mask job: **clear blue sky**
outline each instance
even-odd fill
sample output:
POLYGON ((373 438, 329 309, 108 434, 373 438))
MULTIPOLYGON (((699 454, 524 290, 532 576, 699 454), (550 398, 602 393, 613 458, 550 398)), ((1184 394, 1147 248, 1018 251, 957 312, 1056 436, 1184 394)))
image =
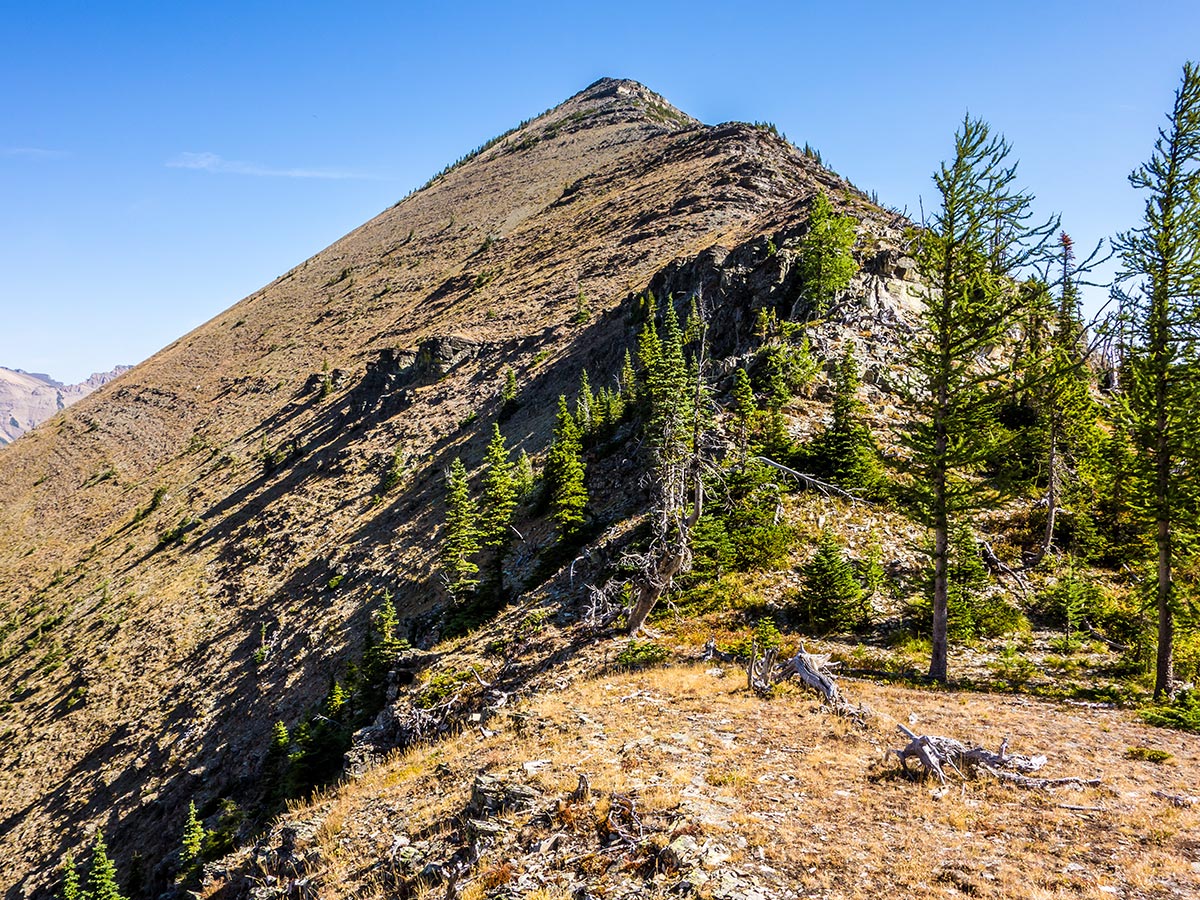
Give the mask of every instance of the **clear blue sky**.
POLYGON ((967 109, 1007 135, 1021 161, 1021 177, 1045 212, 1058 211, 1080 246, 1136 223, 1142 203, 1124 177, 1147 156, 1187 57, 1200 57, 1200 2, 1146 2, 1137 14, 1127 2, 896 3, 627 3, 370 3, 59 3, 0 3, 0 365, 50 373, 64 382, 144 358, 384 209, 460 154, 607 75, 638 79, 702 121, 772 120, 796 143, 811 142, 835 169, 888 204, 916 211, 920 196, 931 206, 930 172, 950 151, 953 131, 967 109))

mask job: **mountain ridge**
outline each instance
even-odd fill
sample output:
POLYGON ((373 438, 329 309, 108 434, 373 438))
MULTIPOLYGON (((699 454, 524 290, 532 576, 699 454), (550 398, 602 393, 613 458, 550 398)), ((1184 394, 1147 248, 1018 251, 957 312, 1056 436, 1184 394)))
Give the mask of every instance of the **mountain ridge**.
MULTIPOLYGON (((817 189, 856 213, 875 237, 859 287, 871 300, 853 315, 902 321, 903 280, 894 269, 902 223, 776 135, 751 125, 702 126, 632 82, 601 80, 482 151, 162 350, 6 450, 0 470, 0 494, 15 498, 0 518, 0 604, 7 619, 4 678, 14 699, 3 714, 3 731, 15 761, 0 777, 1 862, 22 875, 5 896, 44 896, 54 863, 90 828, 103 827, 126 867, 140 853, 148 885, 163 885, 176 825, 189 800, 245 795, 263 760, 274 721, 296 722, 357 650, 380 591, 393 591, 410 637, 427 644, 443 600, 432 566, 442 470, 455 453, 478 460, 484 438, 462 424, 495 409, 504 367, 513 366, 523 385, 523 410, 508 423, 515 447, 540 457, 549 439, 554 397, 572 390, 583 368, 608 378, 629 340, 631 300, 670 269, 677 284, 704 275, 704 254, 741 261, 740 288, 729 291, 728 327, 749 333, 756 299, 779 304, 793 256, 784 239, 799 233, 817 189), (453 334, 468 352, 385 404, 367 374, 384 352, 403 351, 381 383, 394 383, 427 344, 453 334), (380 473, 403 446, 413 469, 397 494, 379 499, 380 473), (581 294, 591 311, 587 323, 574 324, 581 294), (259 647, 268 647, 265 668, 252 662, 259 647)), ((542 524, 528 535, 530 547, 546 545, 552 533, 542 524)), ((616 490, 602 517, 630 502, 616 490)), ((598 478, 629 477, 598 466, 598 478)))

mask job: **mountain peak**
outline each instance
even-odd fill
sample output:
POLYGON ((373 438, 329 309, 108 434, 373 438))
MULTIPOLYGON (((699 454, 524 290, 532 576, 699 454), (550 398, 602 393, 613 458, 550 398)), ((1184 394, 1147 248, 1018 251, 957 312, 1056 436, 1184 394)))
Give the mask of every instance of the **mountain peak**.
POLYGON ((562 103, 532 120, 524 126, 546 127, 548 119, 550 124, 559 123, 557 130, 573 131, 595 126, 625 123, 649 124, 660 130, 675 131, 696 126, 701 123, 669 103, 663 96, 635 80, 605 77, 596 81, 562 103))

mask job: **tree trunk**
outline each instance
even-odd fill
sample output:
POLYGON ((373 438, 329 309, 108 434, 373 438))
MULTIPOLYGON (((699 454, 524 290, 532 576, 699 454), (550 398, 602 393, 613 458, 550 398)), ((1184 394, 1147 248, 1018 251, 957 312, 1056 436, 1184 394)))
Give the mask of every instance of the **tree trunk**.
POLYGON ((639 587, 637 600, 630 613, 628 625, 628 634, 635 635, 644 627, 647 617, 682 566, 684 555, 683 544, 678 548, 660 558, 652 574, 646 576, 639 587))
POLYGON ((934 576, 932 650, 929 677, 941 683, 947 680, 948 628, 948 526, 943 515, 935 527, 934 576))
POLYGON ((1174 698, 1172 589, 1171 472, 1173 460, 1170 429, 1168 385, 1170 370, 1168 343, 1168 325, 1165 298, 1155 298, 1156 321, 1152 339, 1155 402, 1154 445, 1157 567, 1157 591, 1158 633, 1154 697, 1155 701, 1174 698))
POLYGON ((1172 584, 1171 579, 1171 538, 1169 521, 1160 518, 1157 525, 1158 565, 1157 603, 1158 619, 1158 638, 1154 700, 1173 699, 1175 690, 1173 663, 1173 638, 1174 626, 1171 605, 1172 584))
MULTIPOLYGON (((943 375, 937 390, 937 404, 934 415, 935 437, 935 457, 933 479, 934 575, 932 610, 932 641, 929 677, 937 682, 946 682, 948 675, 947 666, 948 644, 948 581, 949 525, 947 486, 947 464, 948 444, 945 417, 949 402, 949 392, 943 375)), ((943 348, 943 373, 950 369, 948 349, 943 348)))

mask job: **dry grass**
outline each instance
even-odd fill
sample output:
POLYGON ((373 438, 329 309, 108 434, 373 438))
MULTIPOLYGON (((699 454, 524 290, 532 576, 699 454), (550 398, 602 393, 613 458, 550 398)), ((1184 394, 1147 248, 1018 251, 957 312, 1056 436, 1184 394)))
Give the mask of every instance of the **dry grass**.
MULTIPOLYGON (((768 891, 842 898, 956 896, 1046 898, 1129 896, 1156 898, 1195 896, 1200 889, 1200 817, 1196 809, 1176 809, 1150 792, 1188 793, 1200 777, 1200 750, 1194 737, 1154 731, 1121 712, 1042 703, 1008 696, 960 695, 848 682, 845 689, 876 712, 867 730, 824 714, 810 697, 798 692, 766 702, 745 692, 740 673, 683 666, 600 678, 530 704, 524 726, 489 735, 474 731, 396 758, 290 818, 323 821, 318 834, 324 861, 330 834, 339 837, 321 898, 382 897, 386 894, 349 875, 377 863, 380 847, 397 834, 449 835, 457 828, 476 771, 497 772, 542 790, 555 815, 547 822, 530 813, 506 813, 501 857, 491 853, 472 871, 462 896, 484 897, 500 883, 515 883, 531 865, 546 876, 546 861, 527 849, 557 829, 583 840, 604 827, 613 793, 632 796, 644 821, 729 848, 729 866, 768 891), (994 745, 1007 736, 1014 752, 1048 754, 1047 776, 1101 776, 1099 788, 1030 792, 989 781, 954 782, 945 787, 903 778, 886 750, 901 743, 893 724, 916 716, 915 730, 994 745), (1170 746, 1176 765, 1166 767, 1124 758, 1128 746, 1170 746), (564 801, 582 773, 589 777, 594 796, 581 805, 564 801), (432 777, 438 765, 451 767, 453 776, 432 777)), ((551 868, 611 888, 616 872, 594 853, 573 860, 554 855, 551 868)), ((670 882, 646 880, 647 897, 670 882)))

